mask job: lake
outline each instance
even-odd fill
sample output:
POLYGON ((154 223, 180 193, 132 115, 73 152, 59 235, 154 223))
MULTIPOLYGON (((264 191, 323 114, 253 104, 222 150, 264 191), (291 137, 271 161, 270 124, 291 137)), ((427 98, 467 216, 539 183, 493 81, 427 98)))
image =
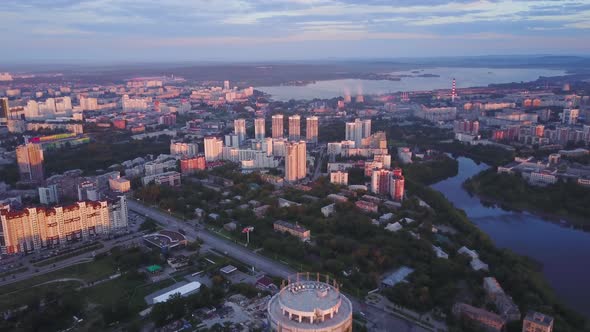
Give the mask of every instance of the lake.
POLYGON ((590 317, 590 261, 590 233, 579 231, 553 223, 533 214, 507 211, 497 207, 489 207, 482 205, 479 199, 471 196, 462 187, 462 183, 468 178, 488 168, 485 164, 477 164, 470 158, 458 157, 459 169, 458 175, 431 186, 445 195, 456 207, 464 210, 471 221, 488 234, 497 246, 503 248, 508 248, 519 254, 528 256, 543 264, 543 272, 546 278, 563 302, 578 312, 590 317))
POLYGON ((391 72, 396 75, 411 75, 415 77, 402 77, 400 81, 352 79, 347 79, 320 81, 302 86, 270 86, 256 87, 256 89, 271 95, 274 100, 286 101, 292 99, 305 99, 310 100, 315 98, 328 99, 343 96, 347 94, 354 96, 358 94, 373 95, 404 91, 422 91, 440 89, 450 89, 454 77, 457 87, 462 88, 487 86, 491 84, 534 81, 541 76, 547 77, 564 75, 565 71, 560 70, 520 68, 503 69, 493 68, 469 68, 439 67, 433 68, 391 72), (416 77, 424 74, 440 75, 438 77, 416 77), (412 71, 419 71, 417 74, 412 71))

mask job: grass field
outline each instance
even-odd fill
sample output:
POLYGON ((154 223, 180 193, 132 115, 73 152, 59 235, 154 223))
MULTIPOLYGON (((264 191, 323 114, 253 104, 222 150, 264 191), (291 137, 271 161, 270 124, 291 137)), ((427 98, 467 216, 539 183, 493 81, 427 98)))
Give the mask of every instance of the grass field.
POLYGON ((106 257, 92 262, 75 265, 52 272, 0 287, 0 294, 6 294, 29 288, 33 286, 41 284, 48 281, 64 278, 78 278, 83 280, 86 282, 94 282, 105 278, 116 273, 116 268, 114 267, 114 263, 110 258, 106 257))

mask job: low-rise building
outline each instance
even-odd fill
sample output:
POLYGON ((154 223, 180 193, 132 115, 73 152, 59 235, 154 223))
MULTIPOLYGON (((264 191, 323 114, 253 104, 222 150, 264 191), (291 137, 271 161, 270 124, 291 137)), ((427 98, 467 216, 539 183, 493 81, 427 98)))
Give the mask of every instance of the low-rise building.
POLYGON ((274 230, 283 233, 288 233, 296 237, 305 242, 310 240, 311 236, 311 231, 303 227, 298 224, 293 224, 282 220, 278 220, 273 223, 274 230))
POLYGON ((361 200, 355 202, 355 206, 361 210, 368 213, 377 213, 378 211, 378 205, 372 202, 365 201, 361 200))
POLYGON ((449 256, 442 248, 433 245, 432 247, 435 253, 438 258, 447 259, 449 258, 449 256))
POLYGON ((393 287, 399 283, 404 282, 406 282, 406 278, 415 271, 413 269, 406 266, 402 266, 392 273, 388 275, 382 280, 381 285, 382 288, 393 287))
POLYGON ((471 258, 470 265, 473 270, 477 271, 482 270, 486 270, 486 272, 489 268, 488 265, 479 259, 479 257, 478 253, 474 250, 468 249, 467 247, 463 246, 458 251, 458 253, 466 255, 470 257, 471 258))
POLYGON ((496 308, 501 316, 508 321, 513 321, 521 319, 521 314, 519 309, 514 302, 510 296, 506 294, 496 279, 492 277, 485 277, 483 284, 484 289, 489 300, 495 304, 496 308))
POLYGON ((142 178, 142 182, 144 186, 148 184, 152 181, 159 185, 179 186, 181 183, 181 174, 175 171, 170 171, 164 173, 153 175, 149 175, 142 178))
POLYGON ((124 178, 114 178, 109 179, 109 188, 114 191, 116 192, 123 193, 128 192, 131 188, 131 184, 129 180, 124 178))
POLYGON ((553 317, 540 313, 532 311, 529 311, 525 317, 523 321, 523 327, 522 332, 553 332, 553 327, 554 321, 553 317))
POLYGON ((334 202, 344 202, 348 201, 348 198, 342 195, 334 194, 329 194, 326 198, 334 202))
POLYGON ((333 204, 330 204, 321 208, 321 211, 324 216, 326 218, 332 215, 335 211, 335 203, 331 203, 333 204))
POLYGON ((506 322, 503 318, 496 314, 464 303, 456 303, 452 309, 453 314, 458 317, 462 317, 470 320, 477 323, 479 325, 486 331, 493 332, 501 332, 504 328, 506 322))

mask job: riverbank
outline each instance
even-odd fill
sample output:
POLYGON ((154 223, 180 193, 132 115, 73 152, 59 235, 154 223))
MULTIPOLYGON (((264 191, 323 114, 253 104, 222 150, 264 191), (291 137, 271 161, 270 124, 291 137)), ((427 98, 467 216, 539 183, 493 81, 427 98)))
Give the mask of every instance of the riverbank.
POLYGON ((466 180, 463 184, 464 189, 488 203, 496 204, 503 208, 515 211, 524 211, 539 215, 556 223, 570 225, 585 231, 590 231, 590 207, 587 200, 590 195, 590 189, 571 183, 559 183, 545 187, 537 187, 529 185, 524 179, 517 175, 498 174, 492 167, 466 180))
MULTIPOLYGON (((464 181, 486 170, 489 166, 464 157, 458 157, 459 169, 458 175, 435 184, 431 186, 461 211, 467 221, 493 243, 495 250, 503 251, 507 248, 532 265, 527 267, 534 271, 541 280, 540 287, 544 285, 553 298, 553 302, 546 302, 538 298, 532 302, 539 304, 545 302, 538 310, 550 314, 559 308, 569 308, 590 318, 590 286, 586 283, 590 275, 590 267, 579 263, 590 260, 590 234, 550 222, 536 215, 505 210, 493 205, 482 204, 480 199, 468 193, 462 186, 464 181), (552 303, 564 303, 555 307, 552 303)), ((513 268, 508 273, 510 277, 520 279, 521 277, 511 275, 524 273, 518 266, 503 261, 501 265, 513 268)), ((516 291, 510 288, 511 294, 523 313, 532 308, 522 303, 517 295, 511 293, 516 291)), ((527 291, 528 283, 525 283, 526 302, 532 300, 532 294, 527 291)), ((560 329, 566 331, 583 331, 584 329, 560 329)), ((496 276, 505 289, 504 281, 496 276)), ((524 291, 517 286, 517 293, 524 291)), ((496 267, 490 270, 497 274, 496 267)), ((576 320, 578 314, 570 318, 576 320)))

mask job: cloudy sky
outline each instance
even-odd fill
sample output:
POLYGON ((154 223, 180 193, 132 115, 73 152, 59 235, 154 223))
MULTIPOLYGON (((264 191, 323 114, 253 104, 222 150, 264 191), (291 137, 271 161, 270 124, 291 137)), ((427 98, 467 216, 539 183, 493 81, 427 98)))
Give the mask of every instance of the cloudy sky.
POLYGON ((1 59, 7 62, 72 60, 85 61, 144 61, 259 60, 361 58, 504 54, 590 54, 590 0, 548 0, 544 1, 510 0, 473 1, 469 0, 446 1, 442 0, 1 0, 0 25, 1 59))

